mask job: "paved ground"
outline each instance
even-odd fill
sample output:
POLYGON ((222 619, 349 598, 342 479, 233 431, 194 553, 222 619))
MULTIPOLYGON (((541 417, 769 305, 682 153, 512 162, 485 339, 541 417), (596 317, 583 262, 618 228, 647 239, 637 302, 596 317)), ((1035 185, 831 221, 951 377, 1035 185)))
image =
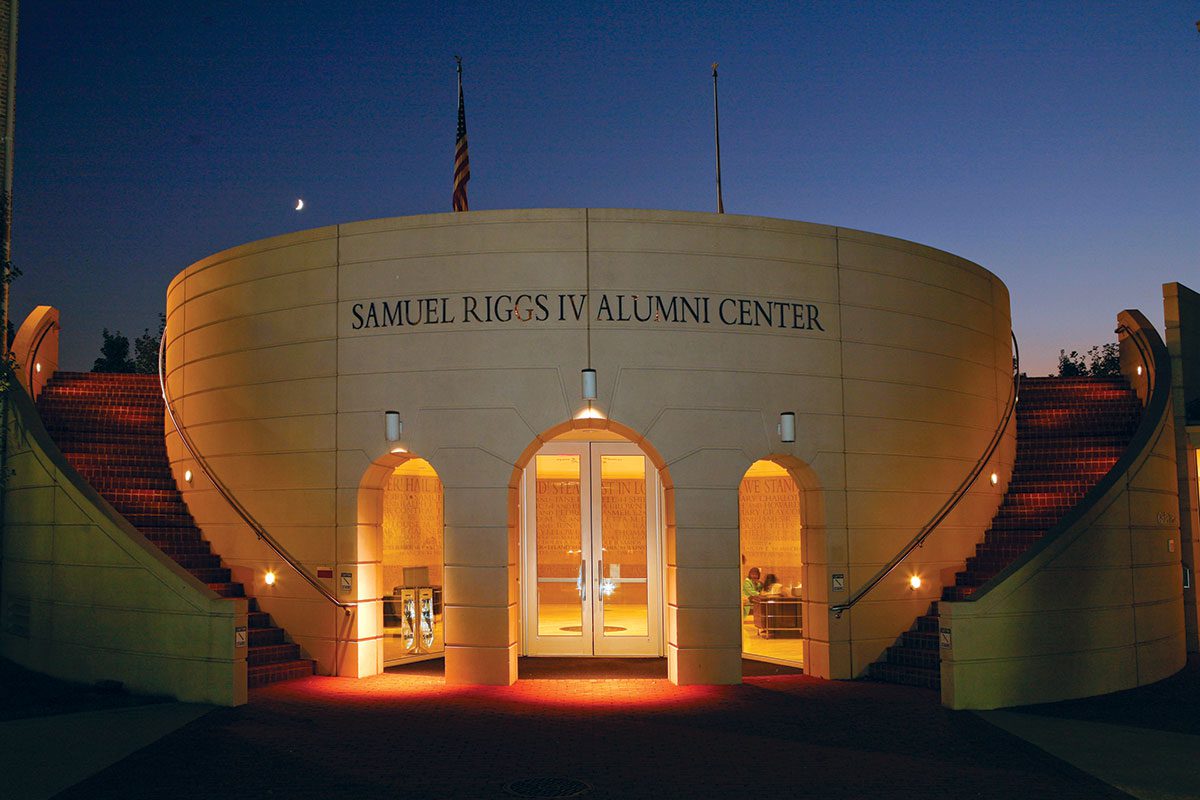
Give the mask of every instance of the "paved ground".
MULTIPOLYGON (((752 675, 739 687, 673 687, 661 677, 662 661, 623 664, 620 678, 568 677, 570 662, 522 662, 523 680, 511 687, 446 687, 434 663, 362 680, 311 677, 254 691, 250 704, 236 709, 216 709, 63 793, 66 798, 252 797, 453 798, 511 797, 511 782, 538 777, 570 778, 590 785, 583 798, 763 797, 878 798, 1115 798, 1125 794, 972 714, 945 711, 929 691, 878 684, 823 681, 769 666, 746 664, 752 675)), ((581 665, 595 675, 598 664, 581 665)))

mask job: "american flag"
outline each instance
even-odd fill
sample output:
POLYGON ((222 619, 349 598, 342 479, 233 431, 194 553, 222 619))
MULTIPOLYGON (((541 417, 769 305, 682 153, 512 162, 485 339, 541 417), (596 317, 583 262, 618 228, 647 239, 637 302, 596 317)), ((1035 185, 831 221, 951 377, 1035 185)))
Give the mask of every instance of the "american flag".
POLYGON ((455 154, 452 201, 453 211, 468 211, 467 184, 470 178, 470 174, 465 116, 465 109, 462 85, 462 72, 461 59, 457 59, 458 63, 458 121, 455 154))

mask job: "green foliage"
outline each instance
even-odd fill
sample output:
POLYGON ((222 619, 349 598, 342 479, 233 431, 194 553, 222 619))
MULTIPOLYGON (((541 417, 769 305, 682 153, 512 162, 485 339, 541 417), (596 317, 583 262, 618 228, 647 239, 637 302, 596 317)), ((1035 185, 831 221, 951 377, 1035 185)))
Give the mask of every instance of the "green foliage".
POLYGON ((1090 347, 1083 356, 1076 351, 1067 352, 1060 349, 1058 373, 1058 377, 1093 376, 1116 376, 1120 374, 1119 350, 1117 342, 1090 347))
POLYGON ((102 332, 103 342, 101 349, 101 357, 95 360, 92 370, 94 372, 121 373, 129 373, 134 371, 134 363, 129 357, 130 344, 128 339, 118 331, 111 333, 105 327, 102 332))
POLYGON ((160 323, 157 335, 151 335, 148 328, 134 341, 134 372, 145 374, 157 374, 158 368, 158 351, 161 338, 165 329, 165 313, 159 312, 160 323))
POLYGON ((159 313, 160 323, 157 335, 150 334, 149 329, 145 328, 142 335, 136 338, 133 345, 134 353, 130 359, 130 340, 119 331, 110 333, 106 327, 102 333, 101 357, 96 360, 92 368, 93 372, 156 374, 158 370, 158 349, 165 326, 165 314, 159 313))

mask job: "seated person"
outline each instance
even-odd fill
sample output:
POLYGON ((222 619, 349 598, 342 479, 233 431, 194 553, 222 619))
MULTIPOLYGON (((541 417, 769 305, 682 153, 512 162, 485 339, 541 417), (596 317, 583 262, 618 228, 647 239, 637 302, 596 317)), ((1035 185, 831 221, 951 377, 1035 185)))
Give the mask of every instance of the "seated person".
POLYGON ((761 572, 758 567, 752 567, 748 572, 742 584, 743 604, 743 612, 745 617, 750 617, 752 613, 752 607, 749 598, 759 595, 762 591, 764 585, 760 582, 761 572))
POLYGON ((763 579, 761 595, 782 596, 784 593, 784 586, 780 583, 775 575, 770 573, 763 579))

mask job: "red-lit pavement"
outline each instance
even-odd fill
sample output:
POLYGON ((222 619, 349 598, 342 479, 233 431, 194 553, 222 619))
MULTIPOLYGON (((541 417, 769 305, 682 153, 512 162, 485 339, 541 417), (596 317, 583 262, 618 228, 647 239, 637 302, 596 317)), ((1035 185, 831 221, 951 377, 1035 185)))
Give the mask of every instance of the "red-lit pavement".
MULTIPOLYGON (((62 798, 210 798, 469 798, 512 797, 504 788, 515 780, 540 776, 571 778, 591 785, 584 798, 734 797, 773 800, 795 797, 848 798, 1102 798, 1127 796, 970 714, 943 710, 930 691, 875 683, 824 681, 796 674, 748 676, 743 686, 677 687, 657 678, 525 679, 510 687, 446 687, 431 669, 419 669, 360 680, 312 677, 254 690, 246 707, 216 710, 67 791, 62 798)), ((773 671, 748 664, 748 671, 773 671)))

